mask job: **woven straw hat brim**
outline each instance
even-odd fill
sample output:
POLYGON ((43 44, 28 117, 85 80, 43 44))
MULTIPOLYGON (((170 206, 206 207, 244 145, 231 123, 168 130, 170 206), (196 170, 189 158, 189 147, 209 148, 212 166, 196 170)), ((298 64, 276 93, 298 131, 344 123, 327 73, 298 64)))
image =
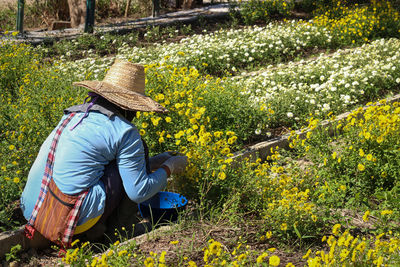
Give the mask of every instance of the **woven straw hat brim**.
POLYGON ((80 82, 74 82, 73 85, 78 86, 84 87, 100 95, 108 100, 113 103, 123 108, 128 110, 150 112, 167 113, 168 110, 155 101, 149 97, 136 92, 117 87, 113 85, 103 81, 82 81, 80 82))

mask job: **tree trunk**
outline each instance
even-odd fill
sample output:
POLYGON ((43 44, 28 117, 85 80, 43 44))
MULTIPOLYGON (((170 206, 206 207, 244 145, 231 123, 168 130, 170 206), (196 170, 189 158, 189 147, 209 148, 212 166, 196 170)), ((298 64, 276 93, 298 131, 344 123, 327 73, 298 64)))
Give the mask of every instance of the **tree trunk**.
POLYGON ((77 27, 85 23, 86 11, 86 0, 68 0, 69 10, 70 11, 71 27, 77 27))
POLYGON ((68 0, 59 0, 57 4, 58 5, 58 9, 56 19, 59 20, 68 20, 70 18, 70 14, 68 0))
POLYGON ((128 17, 129 9, 131 4, 131 0, 127 0, 127 2, 125 12, 124 17, 128 17))

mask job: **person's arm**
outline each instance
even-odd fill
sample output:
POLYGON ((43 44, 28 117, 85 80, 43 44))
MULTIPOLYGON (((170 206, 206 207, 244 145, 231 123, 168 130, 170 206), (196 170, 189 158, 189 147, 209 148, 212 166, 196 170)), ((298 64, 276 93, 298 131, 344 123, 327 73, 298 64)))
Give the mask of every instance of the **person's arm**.
POLYGON ((129 198, 136 203, 142 202, 150 198, 166 187, 168 174, 166 169, 162 168, 157 169, 152 174, 147 174, 144 150, 140 135, 136 128, 133 128, 124 134, 120 142, 117 158, 117 162, 119 170, 123 183, 124 188, 129 198))

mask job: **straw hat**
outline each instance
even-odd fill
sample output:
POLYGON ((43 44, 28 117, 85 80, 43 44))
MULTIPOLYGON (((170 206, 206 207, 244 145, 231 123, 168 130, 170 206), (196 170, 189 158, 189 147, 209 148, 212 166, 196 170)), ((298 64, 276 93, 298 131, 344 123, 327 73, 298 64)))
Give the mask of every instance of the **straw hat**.
POLYGON ((73 85, 84 87, 100 95, 108 100, 124 109, 136 111, 141 111, 165 113, 169 111, 168 110, 152 99, 145 95, 145 76, 144 67, 141 65, 117 59, 116 60, 107 73, 105 77, 102 81, 88 81, 74 82, 73 85))

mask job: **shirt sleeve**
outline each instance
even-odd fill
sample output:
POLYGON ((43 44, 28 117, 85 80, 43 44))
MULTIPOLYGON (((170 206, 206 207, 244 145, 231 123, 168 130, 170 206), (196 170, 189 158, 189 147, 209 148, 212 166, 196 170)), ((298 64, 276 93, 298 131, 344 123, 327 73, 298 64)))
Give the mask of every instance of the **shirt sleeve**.
POLYGON ((144 148, 139 132, 134 126, 133 128, 125 132, 119 145, 118 152, 116 157, 119 170, 125 191, 130 199, 136 203, 140 203, 150 198, 167 186, 167 174, 165 170, 161 168, 150 174, 147 175, 144 148))

